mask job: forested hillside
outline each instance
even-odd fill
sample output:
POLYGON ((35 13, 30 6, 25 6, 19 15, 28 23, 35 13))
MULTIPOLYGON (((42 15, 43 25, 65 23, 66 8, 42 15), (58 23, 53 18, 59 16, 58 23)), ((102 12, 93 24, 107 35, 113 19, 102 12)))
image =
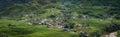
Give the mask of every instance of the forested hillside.
POLYGON ((7 16, 13 18, 11 17, 16 17, 14 18, 18 17, 17 18, 22 17, 24 17, 26 15, 30 15, 30 14, 43 16, 44 17, 50 16, 50 14, 52 14, 57 15, 59 13, 66 13, 70 14, 67 16, 74 17, 78 17, 82 15, 87 15, 91 17, 100 18, 108 18, 112 17, 118 19, 119 19, 119 13, 120 15, 119 10, 119 0, 1 0, 0 3, 1 1, 0 6, 1 4, 0 9, 1 7, 0 12, 1 17, 4 16, 2 17, 7 16), (43 15, 49 13, 49 12, 51 13, 48 15, 43 15), (51 10, 53 12, 50 12, 51 10), (70 11, 67 11, 68 10, 70 11))
POLYGON ((95 37, 100 37, 104 34, 109 34, 115 32, 116 36, 120 37, 120 32, 119 34, 120 26, 120 0, 0 0, 0 36, 2 37, 6 36, 15 37, 46 37, 50 36, 51 37, 81 37, 79 36, 83 37, 79 34, 77 33, 82 32, 87 33, 85 34, 90 37, 97 36, 95 37), (45 27, 47 26, 48 28, 45 27), (68 31, 66 32, 63 31, 68 31), (52 24, 52 28, 51 26, 52 24), (80 24, 80 28, 79 26, 80 24), (25 30, 22 30, 23 29, 25 30), (59 35, 56 35, 57 34, 59 35), (54 36, 55 35, 57 36, 54 36))

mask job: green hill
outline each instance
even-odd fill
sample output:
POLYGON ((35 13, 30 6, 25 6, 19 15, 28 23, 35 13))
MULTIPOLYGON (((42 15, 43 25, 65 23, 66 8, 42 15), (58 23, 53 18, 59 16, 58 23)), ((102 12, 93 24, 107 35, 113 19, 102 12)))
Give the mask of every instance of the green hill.
MULTIPOLYGON (((80 30, 75 29, 77 28, 70 29, 70 31, 64 32, 60 29, 55 27, 56 28, 52 27, 54 28, 48 28, 46 27, 47 25, 43 23, 44 24, 38 24, 41 23, 41 20, 45 20, 46 19, 49 21, 46 21, 52 23, 56 25, 56 23, 61 22, 59 23, 65 26, 73 24, 76 25, 77 24, 82 24, 83 26, 87 24, 91 25, 87 27, 83 27, 84 29, 80 31, 82 31, 88 34, 89 34, 90 37, 92 37, 95 35, 93 34, 100 35, 101 35, 107 32, 107 30, 107 28, 111 29, 111 31, 108 31, 108 32, 112 32, 113 29, 113 31, 116 32, 119 32, 120 22, 120 7, 119 3, 120 5, 120 0, 0 0, 0 36, 3 37, 9 35, 9 37, 79 37, 79 34, 76 32, 80 30), (9 27, 9 24, 13 24, 14 25, 15 23, 15 26, 9 27), (33 24, 32 26, 28 24, 29 22, 33 24), (117 24, 118 25, 113 25, 113 23, 117 24), (115 29, 118 31, 116 31, 114 31, 114 27, 115 29), (117 29, 117 28, 119 29, 118 30, 117 29), (56 21, 58 22, 55 22, 56 21), (116 28, 115 27, 118 27, 116 28)), ((118 37, 119 37, 119 35, 120 33, 118 33, 118 37)), ((73 25, 71 26, 75 27, 73 25)))

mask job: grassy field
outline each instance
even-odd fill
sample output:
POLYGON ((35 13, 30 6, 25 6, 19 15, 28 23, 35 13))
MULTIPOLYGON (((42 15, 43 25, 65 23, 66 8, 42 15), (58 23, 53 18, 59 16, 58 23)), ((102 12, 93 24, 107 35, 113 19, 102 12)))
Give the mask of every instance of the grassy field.
MULTIPOLYGON (((56 28, 47 28, 47 26, 45 25, 28 25, 26 21, 27 20, 21 20, 17 21, 19 20, 14 20, 0 19, 0 36, 3 37, 7 36, 8 35, 10 37, 80 37, 77 35, 79 34, 72 31, 69 31, 63 32, 62 29, 56 28), (10 26, 9 28, 8 24, 13 24, 16 26, 10 26)), ((108 20, 100 21, 97 19, 93 19, 95 20, 82 20, 78 21, 80 20, 73 20, 75 21, 71 20, 67 21, 70 23, 73 23, 80 24, 78 23, 83 24, 88 23, 91 25, 89 27, 82 30, 83 31, 91 35, 97 32, 98 34, 102 34, 100 33, 104 30, 101 29, 105 27, 103 26, 108 26, 111 22, 108 20)), ((115 20, 117 21, 115 22, 119 24, 120 22, 119 20, 115 20)))
POLYGON ((11 20, 1 19, 0 22, 0 31, 1 37, 3 34, 4 37, 8 35, 10 36, 8 37, 77 37, 79 36, 75 33, 69 32, 64 32, 60 29, 56 28, 47 28, 46 25, 38 25, 32 26, 28 25, 25 21, 17 21, 11 20), (8 28, 8 24, 13 24, 16 26, 9 27, 8 28))

